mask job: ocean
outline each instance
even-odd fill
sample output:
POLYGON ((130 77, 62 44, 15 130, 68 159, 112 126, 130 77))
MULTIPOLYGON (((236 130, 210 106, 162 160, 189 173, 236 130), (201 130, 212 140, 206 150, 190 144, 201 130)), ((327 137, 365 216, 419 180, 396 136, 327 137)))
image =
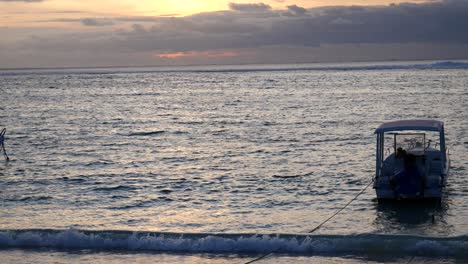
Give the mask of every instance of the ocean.
POLYGON ((245 263, 272 252, 258 263, 468 263, 468 184, 466 177, 468 166, 468 61, 382 62, 326 64, 157 67, 131 68, 53 69, 0 70, 0 128, 7 127, 5 146, 10 159, 8 163, 0 155, 0 263, 245 263), (383 122, 401 119, 437 119, 445 122, 446 136, 452 162, 449 181, 441 204, 377 204, 373 188, 364 189, 373 179, 375 163, 375 146, 374 129, 383 122), (309 232, 346 205, 363 189, 362 194, 342 211, 314 232, 309 232))

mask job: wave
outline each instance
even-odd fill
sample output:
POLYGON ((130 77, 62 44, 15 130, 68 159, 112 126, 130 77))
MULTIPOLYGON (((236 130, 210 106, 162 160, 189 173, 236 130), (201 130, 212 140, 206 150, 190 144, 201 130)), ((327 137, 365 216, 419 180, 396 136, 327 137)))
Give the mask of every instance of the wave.
POLYGON ((27 202, 34 201, 40 201, 49 200, 53 198, 49 196, 23 196, 25 197, 16 198, 6 199, 7 201, 16 202, 22 202, 29 201, 27 202))
POLYGON ((129 133, 128 136, 150 136, 162 134, 166 132, 167 131, 149 131, 145 132, 137 132, 129 133))
POLYGON ((275 178, 286 179, 295 178, 304 177, 313 175, 313 172, 310 172, 302 174, 288 175, 276 175, 276 174, 271 177, 275 178))
POLYGON ((122 190, 126 191, 135 190, 135 188, 133 187, 121 185, 117 185, 119 186, 100 187, 95 188, 92 190, 97 191, 118 191, 122 190))
POLYGON ((339 71, 356 70, 403 70, 407 69, 412 70, 410 69, 421 70, 428 70, 435 69, 433 70, 442 69, 468 69, 468 63, 464 62, 448 61, 443 61, 439 62, 420 64, 392 64, 384 65, 386 64, 378 65, 369 65, 359 66, 341 67, 341 66, 325 68, 320 68, 323 70, 335 70, 339 71))
POLYGON ((307 70, 324 71, 329 71, 380 70, 391 70, 414 69, 428 70, 433 69, 468 69, 468 62, 462 61, 438 61, 440 62, 410 64, 403 62, 381 63, 345 63, 341 65, 337 63, 329 64, 300 64, 270 65, 228 65, 212 67, 210 66, 192 66, 170 67, 145 67, 123 68, 105 68, 61 69, 16 69, 0 70, 0 75, 20 75, 25 73, 30 74, 81 74, 92 75, 96 74, 101 75, 108 74, 157 73, 161 72, 176 73, 213 73, 218 72, 222 73, 227 72, 251 72, 274 71, 303 71, 307 70))
POLYGON ((432 237, 408 235, 363 234, 341 235, 282 234, 250 234, 184 233, 128 231, 105 230, 97 231, 69 229, 65 230, 43 229, 24 229, 22 230, 0 230, 0 248, 34 248, 76 249, 149 251, 179 252, 190 253, 267 253, 272 252, 284 254, 346 255, 350 254, 364 256, 374 254, 385 256, 403 255, 434 257, 447 257, 468 258, 468 236, 444 237, 432 237))

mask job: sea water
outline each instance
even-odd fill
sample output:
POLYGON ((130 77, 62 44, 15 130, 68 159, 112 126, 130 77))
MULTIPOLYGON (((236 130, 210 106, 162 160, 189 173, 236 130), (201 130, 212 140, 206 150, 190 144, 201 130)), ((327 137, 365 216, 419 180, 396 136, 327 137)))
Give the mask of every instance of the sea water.
POLYGON ((11 161, 0 161, 0 262, 45 263, 126 263, 130 262, 147 263, 243 263, 271 252, 275 252, 257 263, 301 263, 418 262, 431 263, 468 261, 468 183, 466 179, 468 164, 468 62, 402 62, 380 63, 221 66, 154 68, 129 68, 6 70, 0 71, 0 127, 7 127, 5 146, 11 161), (369 184, 374 173, 375 159, 375 140, 373 131, 380 123, 400 119, 436 119, 444 121, 452 165, 449 181, 442 204, 377 204, 373 188, 369 187, 355 201, 313 233, 308 233, 344 206, 369 184))

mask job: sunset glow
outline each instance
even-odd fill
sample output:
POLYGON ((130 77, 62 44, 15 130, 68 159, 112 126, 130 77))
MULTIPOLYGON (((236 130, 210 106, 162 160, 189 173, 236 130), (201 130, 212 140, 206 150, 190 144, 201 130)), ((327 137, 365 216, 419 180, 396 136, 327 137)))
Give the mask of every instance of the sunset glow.
POLYGON ((175 59, 188 58, 219 58, 234 57, 242 55, 244 55, 247 53, 243 53, 231 51, 190 51, 188 52, 180 52, 170 53, 154 54, 153 56, 157 58, 175 59))
POLYGON ((209 12, 223 10, 229 10, 229 3, 250 4, 256 4, 263 3, 269 6, 273 9, 282 9, 290 5, 297 5, 305 8, 309 8, 332 5, 336 6, 343 5, 386 5, 394 3, 409 2, 420 3, 426 1, 422 0, 340 0, 331 2, 320 0, 316 1, 300 0, 291 0, 277 1, 273 0, 259 1, 249 1, 241 0, 237 1, 225 0, 220 1, 216 0, 162 0, 158 1, 148 0, 133 1, 127 0, 110 0, 88 1, 71 0, 67 1, 53 0, 38 0, 34 1, 14 0, 4 1, 0 0, 0 26, 36 26, 38 19, 59 19, 76 18, 84 16, 91 17, 140 16, 186 16, 204 12, 209 12))
POLYGON ((350 0, 325 1, 295 0, 234 1, 230 0, 160 0, 99 0, 93 1, 71 0, 0 0, 0 54, 0 68, 21 67, 49 67, 147 65, 163 65, 289 63, 384 60, 408 60, 458 58, 463 59, 468 57, 468 40, 465 31, 468 14, 468 2, 452 0, 350 0))

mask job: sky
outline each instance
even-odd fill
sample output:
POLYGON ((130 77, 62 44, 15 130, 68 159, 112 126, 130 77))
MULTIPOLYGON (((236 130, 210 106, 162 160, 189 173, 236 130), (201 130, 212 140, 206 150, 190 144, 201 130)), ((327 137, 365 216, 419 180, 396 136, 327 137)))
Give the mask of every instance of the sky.
POLYGON ((161 66, 184 65, 334 62, 399 60, 443 60, 468 59, 468 0, 392 0, 262 0, 255 1, 191 0, 0 0, 0 68, 104 67, 109 66, 161 66))

